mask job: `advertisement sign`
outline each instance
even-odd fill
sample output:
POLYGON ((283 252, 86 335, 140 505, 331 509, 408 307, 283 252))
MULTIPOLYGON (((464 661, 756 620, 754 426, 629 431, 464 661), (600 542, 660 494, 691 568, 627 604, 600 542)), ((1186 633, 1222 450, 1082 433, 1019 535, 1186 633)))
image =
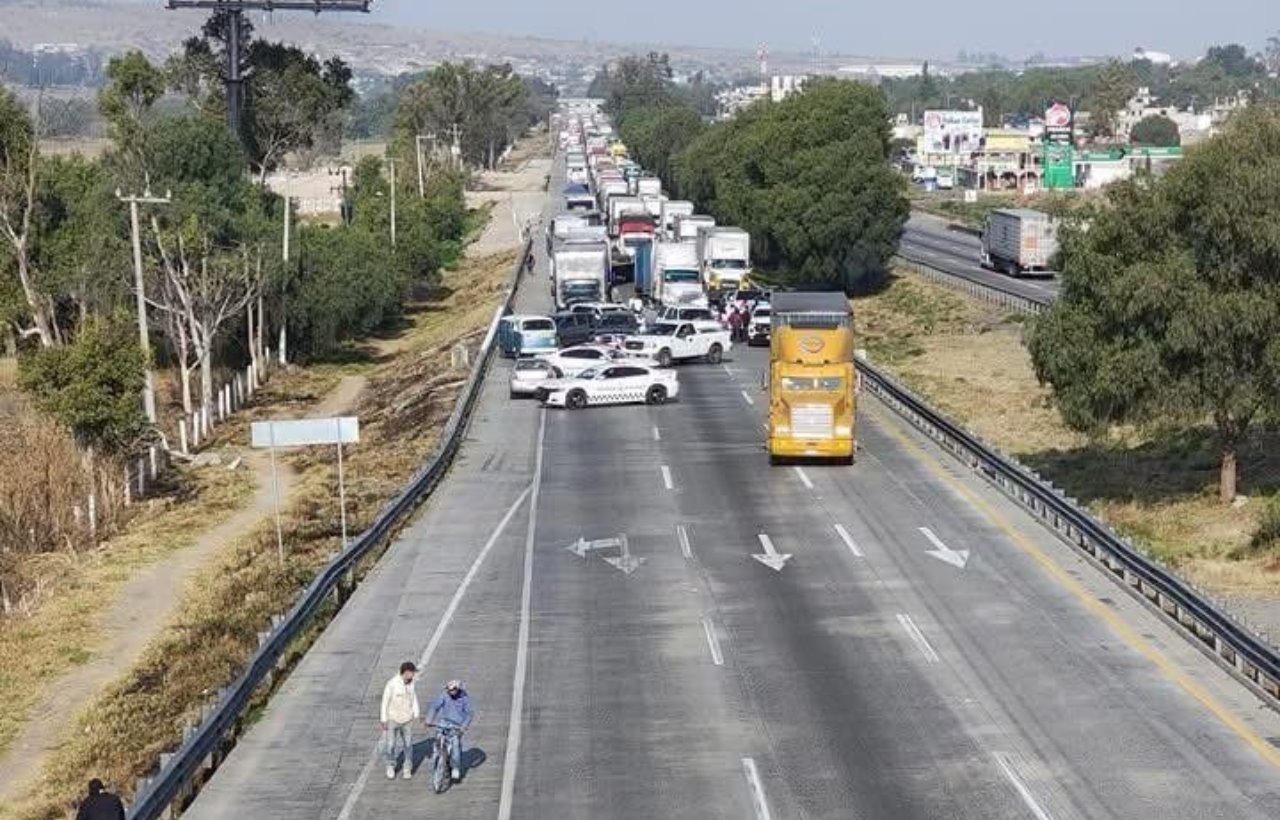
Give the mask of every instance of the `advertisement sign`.
POLYGON ((981 109, 975 111, 929 110, 924 112, 923 123, 923 142, 924 154, 955 154, 968 153, 979 150, 983 134, 983 117, 981 109))
POLYGON ((1075 187, 1073 131, 1074 120, 1073 113, 1068 105, 1055 101, 1045 112, 1045 124, 1043 166, 1043 188, 1048 189, 1068 189, 1075 187))

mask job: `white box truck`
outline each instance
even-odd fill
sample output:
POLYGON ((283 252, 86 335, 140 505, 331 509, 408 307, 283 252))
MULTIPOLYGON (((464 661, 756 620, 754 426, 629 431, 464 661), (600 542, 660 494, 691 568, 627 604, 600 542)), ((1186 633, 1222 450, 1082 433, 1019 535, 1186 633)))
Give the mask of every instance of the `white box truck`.
POLYGON ((572 242, 559 245, 552 253, 552 284, 553 296, 557 309, 564 310, 579 302, 599 302, 605 300, 609 270, 609 246, 605 241, 578 243, 572 242))
POLYGON ((697 244, 700 274, 710 300, 718 300, 722 295, 739 290, 750 269, 750 234, 743 229, 735 227, 703 227, 698 232, 697 244))
POLYGON ((694 212, 694 205, 691 201, 679 200, 664 200, 661 205, 658 226, 660 234, 663 238, 672 238, 677 216, 691 216, 694 212))
POLYGON ((1052 259, 1057 250, 1056 224, 1048 214, 1029 209, 1000 209, 991 212, 987 217, 982 236, 982 265, 1015 276, 1028 271, 1049 271, 1052 259))
POLYGON ((708 215, 689 214, 675 216, 673 234, 671 238, 674 241, 685 241, 696 242, 699 230, 703 228, 715 227, 715 218, 708 215))
POLYGON ((660 242, 655 245, 651 287, 653 300, 662 305, 680 306, 705 305, 706 301, 698 268, 697 247, 695 242, 660 242))

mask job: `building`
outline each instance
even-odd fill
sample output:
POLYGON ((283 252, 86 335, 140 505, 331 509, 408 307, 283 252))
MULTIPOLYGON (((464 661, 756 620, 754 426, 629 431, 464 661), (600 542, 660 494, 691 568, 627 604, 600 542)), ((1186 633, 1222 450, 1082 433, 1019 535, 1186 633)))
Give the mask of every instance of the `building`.
POLYGON ((1140 46, 1134 49, 1132 57, 1133 61, 1147 61, 1157 65, 1170 65, 1173 61, 1171 55, 1161 52, 1148 50, 1140 46))
POLYGON ((770 97, 773 102, 779 102, 798 92, 809 79, 809 75, 775 75, 770 78, 770 97))

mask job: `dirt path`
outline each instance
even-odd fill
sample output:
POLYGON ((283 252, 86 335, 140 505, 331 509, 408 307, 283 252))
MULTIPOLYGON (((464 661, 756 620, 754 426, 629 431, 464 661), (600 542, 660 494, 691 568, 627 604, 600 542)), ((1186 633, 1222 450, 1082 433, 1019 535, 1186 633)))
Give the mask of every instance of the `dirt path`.
POLYGON ((467 204, 471 207, 477 207, 485 203, 493 203, 492 217, 479 239, 467 249, 468 255, 478 257, 518 247, 522 241, 520 230, 529 220, 536 219, 541 213, 545 200, 544 186, 551 169, 551 160, 547 158, 535 158, 523 163, 514 169, 486 172, 481 177, 481 183, 487 190, 466 192, 467 204))
MULTIPOLYGON (((256 490, 244 507, 200 534, 190 545, 139 572, 120 589, 114 601, 98 619, 98 649, 92 659, 50 681, 43 699, 31 710, 32 718, 0 759, 0 806, 17 796, 20 786, 43 765, 45 756, 55 751, 66 732, 71 728, 83 704, 94 701, 101 690, 136 663, 148 645, 173 618, 194 575, 225 548, 250 535, 262 520, 274 514, 275 498, 270 461, 265 452, 251 451, 229 450, 223 454, 224 461, 244 460, 238 468, 252 470, 256 490)), ((364 376, 346 376, 323 400, 308 412, 308 417, 325 417, 350 411, 365 385, 364 376)), ((288 504, 297 475, 283 462, 278 461, 278 480, 282 507, 288 504)), ((228 469, 220 465, 203 469, 228 469)))

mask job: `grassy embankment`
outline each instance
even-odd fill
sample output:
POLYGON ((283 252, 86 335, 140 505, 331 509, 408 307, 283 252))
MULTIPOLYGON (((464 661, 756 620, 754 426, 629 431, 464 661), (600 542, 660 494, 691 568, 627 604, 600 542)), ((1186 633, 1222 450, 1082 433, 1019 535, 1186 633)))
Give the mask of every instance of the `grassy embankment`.
MULTIPOLYGON (((1053 481, 1147 551, 1211 591, 1235 598, 1280 598, 1280 545, 1250 545, 1266 506, 1262 497, 1240 506, 1224 506, 1216 499, 1218 461, 1209 427, 1178 437, 1151 435, 1132 430, 1116 430, 1104 441, 1093 441, 1066 428, 1050 401, 1048 390, 1038 385, 1023 341, 1024 319, 1001 314, 996 308, 910 276, 896 277, 882 293, 855 301, 855 318, 868 355, 951 417, 1053 481)), ((1280 434, 1260 432, 1241 455, 1243 492, 1265 497, 1280 489, 1280 434)))
MULTIPOLYGON (((137 778, 151 771, 160 753, 174 746, 183 725, 241 667, 257 646, 257 632, 268 627, 271 616, 285 612, 300 590, 340 547, 335 469, 330 453, 302 452, 289 458, 297 475, 293 501, 285 511, 284 524, 288 558, 283 566, 277 561, 274 527, 266 520, 252 536, 228 549, 192 585, 176 618, 148 648, 140 662, 85 710, 76 727, 19 804, 0 808, 2 818, 55 818, 65 816, 89 772, 128 792, 137 778)), ((263 410, 241 416, 218 431, 226 440, 245 440, 249 416, 293 416, 313 404, 347 374, 366 379, 356 412, 362 419, 362 441, 346 454, 348 509, 353 531, 359 531, 400 488, 432 448, 467 373, 450 367, 450 349, 461 340, 475 349, 506 284, 515 252, 461 263, 457 271, 445 273, 442 287, 414 306, 394 337, 353 348, 345 363, 297 370, 276 378, 256 399, 263 410)), ((182 509, 179 520, 192 521, 192 510, 182 509)), ((301 640, 291 654, 296 658, 306 647, 301 640)))

